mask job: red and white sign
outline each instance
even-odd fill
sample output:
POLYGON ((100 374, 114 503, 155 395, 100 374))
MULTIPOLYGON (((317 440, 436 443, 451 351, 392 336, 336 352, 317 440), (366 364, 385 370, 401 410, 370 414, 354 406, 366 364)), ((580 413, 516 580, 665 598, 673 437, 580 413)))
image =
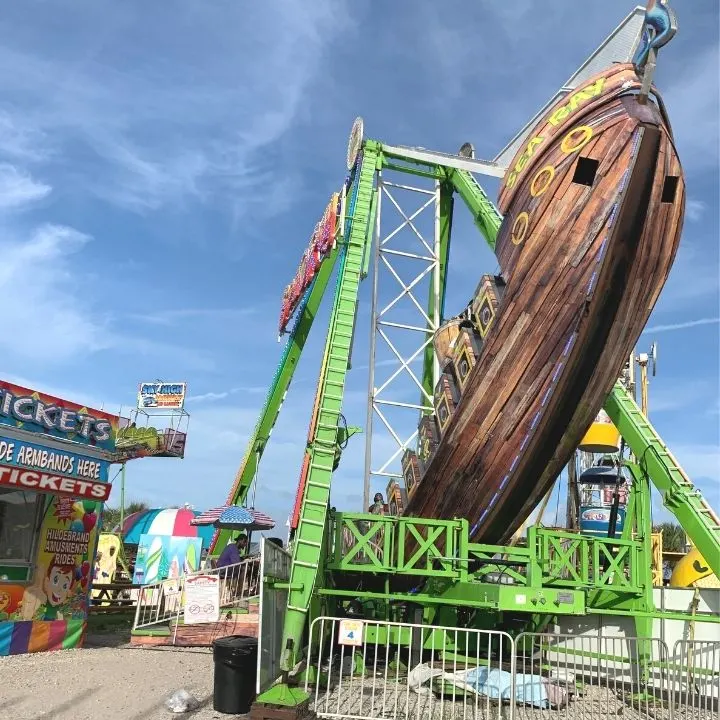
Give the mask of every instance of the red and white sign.
POLYGON ((186 577, 185 585, 184 624, 194 624, 219 621, 220 613, 220 582, 217 575, 197 575, 186 577))
POLYGON ((0 465, 0 487, 13 487, 21 489, 55 494, 61 496, 90 499, 103 502, 108 499, 112 486, 108 483, 79 479, 37 470, 31 470, 5 465, 0 465))

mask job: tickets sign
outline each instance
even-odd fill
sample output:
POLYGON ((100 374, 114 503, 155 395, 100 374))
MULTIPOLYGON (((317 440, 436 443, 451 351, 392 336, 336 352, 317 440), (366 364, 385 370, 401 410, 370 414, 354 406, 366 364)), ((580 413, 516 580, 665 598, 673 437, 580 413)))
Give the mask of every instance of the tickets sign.
POLYGON ((0 426, 4 425, 22 430, 55 437, 97 447, 109 451, 115 450, 115 436, 119 421, 119 417, 13 384, 0 380, 0 426))
POLYGON ((171 410, 183 408, 186 391, 186 383, 171 383, 155 382, 153 383, 141 383, 139 387, 137 408, 142 409, 167 409, 171 410))
POLYGON ((109 483, 87 480, 71 477, 52 472, 48 472, 18 468, 10 465, 0 464, 0 487, 18 489, 55 494, 61 496, 87 499, 105 502, 110 495, 111 487, 109 483))

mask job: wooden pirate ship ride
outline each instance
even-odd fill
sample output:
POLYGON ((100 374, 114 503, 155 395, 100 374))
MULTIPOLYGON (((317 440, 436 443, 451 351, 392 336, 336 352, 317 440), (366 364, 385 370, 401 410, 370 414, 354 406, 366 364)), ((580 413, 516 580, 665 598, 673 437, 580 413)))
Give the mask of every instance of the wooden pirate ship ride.
POLYGON ((619 64, 599 73, 551 108, 535 127, 509 167, 500 190, 499 206, 504 218, 495 246, 502 277, 485 276, 463 320, 442 329, 454 337, 435 342, 443 373, 435 397, 435 436, 427 427, 421 428, 419 454, 407 452, 402 461, 408 492, 407 515, 442 518, 467 517, 475 541, 500 542, 508 539, 550 488, 600 408, 623 367, 667 279, 679 242, 685 203, 685 184, 664 105, 654 89, 648 95, 633 64, 619 64))

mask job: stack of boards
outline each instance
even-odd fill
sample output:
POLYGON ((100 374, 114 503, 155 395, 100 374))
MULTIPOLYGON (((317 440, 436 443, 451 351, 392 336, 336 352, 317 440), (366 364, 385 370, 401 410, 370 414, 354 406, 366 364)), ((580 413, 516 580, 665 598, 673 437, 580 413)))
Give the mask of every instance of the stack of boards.
MULTIPOLYGON (((402 508, 412 498, 419 486, 459 403, 471 372, 482 350, 483 342, 493 325, 504 292, 505 284, 501 276, 483 275, 470 304, 462 314, 450 320, 438 329, 432 341, 441 372, 440 378, 434 390, 434 412, 421 418, 418 430, 417 450, 406 449, 402 458, 402 470, 405 486, 404 492, 394 480, 388 486, 388 500, 394 515, 390 492, 403 496, 402 508)), ((401 506, 397 505, 399 514, 403 513, 401 506)))

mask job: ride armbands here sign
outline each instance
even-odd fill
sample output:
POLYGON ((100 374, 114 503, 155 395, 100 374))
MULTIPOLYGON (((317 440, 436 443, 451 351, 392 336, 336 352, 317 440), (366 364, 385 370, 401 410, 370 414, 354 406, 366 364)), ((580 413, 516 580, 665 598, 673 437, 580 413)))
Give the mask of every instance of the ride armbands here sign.
POLYGON ((63 450, 59 450, 20 440, 0 435, 0 464, 26 469, 55 473, 72 478, 101 482, 108 482, 109 462, 63 450))
POLYGON ((112 452, 115 448, 115 439, 120 417, 89 408, 52 396, 12 384, 4 381, 0 381, 0 426, 7 426, 46 435, 95 447, 112 452))

